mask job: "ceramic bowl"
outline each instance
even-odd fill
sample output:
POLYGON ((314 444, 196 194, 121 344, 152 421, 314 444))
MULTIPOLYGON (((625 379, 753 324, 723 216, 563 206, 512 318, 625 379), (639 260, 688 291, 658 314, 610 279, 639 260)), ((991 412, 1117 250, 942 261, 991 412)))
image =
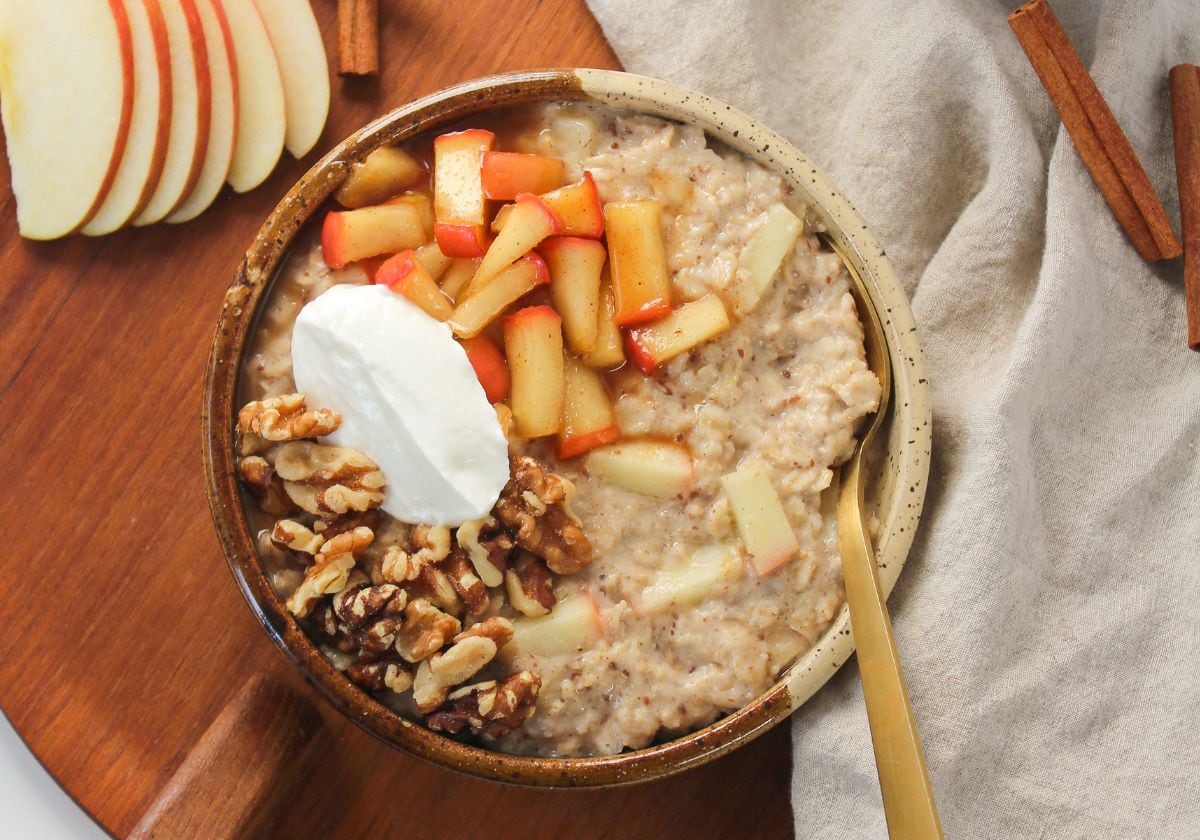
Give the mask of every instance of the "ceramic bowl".
POLYGON ((551 100, 589 100, 700 126, 713 138, 785 176, 861 275, 883 321, 895 378, 889 434, 872 486, 879 517, 878 562, 883 589, 889 593, 906 560, 924 498, 930 451, 930 400, 909 304, 882 250, 855 210, 805 156, 772 130, 715 99, 662 81, 619 72, 581 69, 509 74, 472 81, 428 96, 389 113, 353 134, 320 160, 286 195, 256 234, 222 306, 206 379, 203 428, 208 494, 217 532, 239 588, 270 636, 310 683, 335 707, 380 740, 437 764, 480 777, 536 786, 608 786, 644 781, 684 771, 733 750, 787 718, 834 674, 854 650, 845 606, 814 647, 783 673, 775 685, 746 706, 693 733, 639 750, 597 758, 543 758, 508 755, 457 742, 404 719, 353 685, 319 652, 276 595, 259 558, 235 480, 234 435, 238 374, 250 334, 280 261, 300 229, 346 177, 352 164, 380 146, 394 144, 484 111, 551 100))

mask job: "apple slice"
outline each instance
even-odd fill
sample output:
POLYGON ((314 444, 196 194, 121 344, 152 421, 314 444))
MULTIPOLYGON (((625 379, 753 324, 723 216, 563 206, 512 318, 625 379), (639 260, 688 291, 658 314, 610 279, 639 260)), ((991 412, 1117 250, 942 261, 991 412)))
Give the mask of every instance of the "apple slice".
POLYGON ((748 283, 761 297, 777 273, 784 258, 793 248, 803 229, 803 222, 783 204, 776 204, 769 210, 763 223, 751 236, 739 257, 740 267, 746 271, 748 283))
POLYGON ((524 193, 538 194, 552 190, 563 184, 565 165, 561 160, 540 155, 493 151, 485 151, 482 158, 481 177, 486 198, 496 200, 511 200, 524 193))
POLYGON ((592 451, 587 455, 586 468, 589 474, 603 481, 640 494, 666 499, 676 498, 687 494, 694 480, 692 459, 686 447, 670 442, 646 439, 624 441, 592 451))
POLYGON ((481 257, 486 253, 492 240, 483 225, 457 225, 435 222, 435 236, 440 247, 446 254, 454 257, 467 259, 481 257))
POLYGON ((485 284, 502 270, 527 253, 545 239, 561 230, 561 224, 555 214, 538 198, 531 194, 523 194, 513 206, 504 228, 487 249, 476 276, 473 280, 468 294, 485 284))
POLYGON ((599 446, 614 442, 620 435, 609 396, 602 381, 597 373, 568 356, 564 363, 564 400, 562 429, 560 430, 557 453, 559 458, 566 459, 581 455, 599 446))
POLYGON ((528 655, 543 657, 577 654, 591 647, 606 636, 607 630, 604 618, 594 597, 585 590, 581 590, 557 603, 546 616, 513 619, 513 637, 501 650, 501 656, 510 661, 517 656, 528 655))
POLYGON ((610 203, 604 206, 609 256, 617 310, 615 319, 618 326, 629 326, 658 318, 666 314, 671 308, 671 288, 660 221, 661 207, 655 199, 628 202, 610 203))
POLYGON ((562 425, 564 400, 564 364, 561 318, 550 306, 534 306, 521 309, 505 318, 503 324, 505 352, 509 365, 511 380, 510 403, 516 433, 528 439, 557 433, 562 425))
POLYGON ((703 297, 680 306, 665 317, 651 323, 631 329, 626 336, 629 353, 635 364, 645 373, 651 373, 656 367, 728 330, 730 323, 724 304, 716 293, 709 293, 703 297))
POLYGON ((662 611, 674 611, 700 603, 722 586, 741 577, 744 565, 737 553, 728 546, 714 545, 696 550, 686 565, 676 568, 659 571, 655 576, 652 583, 642 591, 635 604, 639 613, 652 613, 662 611))
POLYGON ((322 251, 325 262, 330 268, 339 269, 349 263, 368 257, 418 247, 425 243, 425 234, 418 211, 409 205, 379 205, 350 211, 330 211, 326 216, 322 229, 322 251))
POLYGON ((109 234, 124 226, 143 210, 157 186, 166 157, 171 120, 172 103, 170 57, 166 26, 158 0, 123 0, 130 25, 134 58, 134 90, 128 137, 120 164, 108 194, 91 219, 81 230, 85 235, 96 236, 109 234))
POLYGON ((548 284, 549 276, 543 260, 531 253, 503 271, 482 289, 471 295, 466 288, 456 296, 456 306, 450 320, 451 327, 456 335, 462 338, 474 336, 502 314, 507 307, 538 286, 548 284))
POLYGON ((120 1, 82 3, 65 0, 40 0, 36 2, 6 2, 0 22, 0 102, 20 234, 30 239, 53 239, 76 231, 93 217, 111 188, 126 147, 134 94, 133 51, 129 19, 120 1))
POLYGON ((585 171, 581 180, 540 196, 560 218, 563 224, 562 235, 599 239, 604 233, 604 213, 598 190, 591 173, 585 171))
POLYGON ((449 298, 457 303, 462 289, 466 286, 477 271, 479 258, 471 259, 452 258, 451 262, 441 277, 439 282, 443 293, 449 298))
POLYGON ((493 147, 495 136, 491 131, 472 129, 440 135, 434 141, 434 167, 433 171, 435 230, 439 245, 447 255, 467 258, 485 254, 489 240, 486 229, 486 204, 481 177, 482 155, 493 147))
POLYGON ((758 465, 744 466, 722 478, 721 483, 728 498, 735 522, 751 563, 758 575, 766 575, 792 558, 799 549, 799 544, 776 491, 765 469, 758 465))
POLYGON ((170 73, 171 109, 165 157, 158 183, 145 207, 133 220, 134 226, 141 226, 161 220, 179 205, 195 185, 203 165, 207 147, 211 109, 210 75, 202 25, 194 0, 161 0, 160 4, 167 33, 170 73))
POLYGON ((481 334, 461 341, 463 347, 489 402, 494 404, 502 401, 509 396, 511 384, 510 375, 502 352, 496 343, 486 336, 481 334))
POLYGON ((238 116, 233 157, 227 181, 236 192, 245 192, 261 184, 270 174, 282 155, 286 131, 286 115, 283 83, 268 32, 253 0, 220 0, 232 35, 237 72, 238 116))
POLYGON ((425 171, 423 164, 415 157, 400 147, 382 147, 373 151, 363 160, 352 164, 350 173, 334 195, 335 200, 344 207, 355 209, 383 202, 415 184, 424 177, 425 171))
POLYGON ((427 194, 420 192, 407 192, 401 195, 393 197, 382 203, 389 205, 410 205, 417 211, 427 238, 435 238, 435 222, 431 199, 427 194))
POLYGON ((555 237, 542 242, 538 251, 546 262, 551 278, 551 294, 555 307, 563 318, 566 342, 574 354, 585 354, 595 350, 599 321, 600 278, 607 256, 605 247, 597 240, 574 237, 555 237))
POLYGON ((428 314, 439 321, 445 321, 453 309, 448 301, 412 250, 405 250, 387 259, 379 268, 375 276, 375 282, 384 285, 406 297, 428 314))
POLYGON ((301 158, 315 146, 325 126, 330 102, 330 85, 328 64, 320 31, 309 0, 254 0, 270 39, 281 78, 284 96, 285 124, 285 145, 294 158, 301 158))
POLYGON ((180 223, 193 219, 206 209, 217 196, 228 175, 232 159, 238 121, 238 97, 236 59, 233 49, 233 38, 220 0, 195 0, 195 5, 202 28, 210 81, 209 126, 204 161, 193 185, 183 202, 167 216, 167 222, 180 223))
POLYGON ((416 249, 416 256, 425 269, 434 280, 438 280, 442 276, 453 261, 453 258, 446 256, 434 240, 425 244, 416 249))
POLYGON ((593 368, 614 369, 624 363, 625 359, 622 334, 615 321, 616 306, 610 277, 607 268, 602 271, 596 342, 595 349, 583 357, 584 362, 593 368))
POLYGON ((496 214, 491 223, 490 229, 493 234, 498 234, 502 229, 514 205, 512 204, 504 204, 497 210, 496 214))

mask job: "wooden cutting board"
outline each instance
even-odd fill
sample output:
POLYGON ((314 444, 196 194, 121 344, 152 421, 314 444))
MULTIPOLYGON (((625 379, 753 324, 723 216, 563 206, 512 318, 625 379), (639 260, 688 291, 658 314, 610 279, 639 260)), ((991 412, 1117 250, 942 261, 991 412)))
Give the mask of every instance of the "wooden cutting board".
MULTIPOLYGON (((784 837, 792 833, 789 801, 790 749, 786 725, 724 759, 671 780, 610 791, 540 791, 505 787, 437 769, 376 742, 324 704, 292 674, 239 595, 215 539, 203 490, 199 421, 203 372, 222 295, 256 229, 289 186, 323 153, 352 130, 391 108, 452 83, 501 71, 556 66, 620 66, 582 1, 382 0, 382 72, 378 79, 335 80, 330 120, 318 149, 304 161, 286 160, 265 184, 248 195, 225 194, 199 220, 180 226, 159 225, 102 238, 36 243, 19 239, 6 166, 0 176, 0 516, 5 540, 0 606, 5 642, 0 664, 0 706, 50 772, 103 827, 120 837, 131 831, 174 777, 173 797, 201 818, 222 810, 207 784, 193 784, 197 742, 225 709, 218 726, 253 764, 238 786, 271 788, 278 803, 260 806, 259 824, 276 836, 533 837, 784 837), (323 720, 317 735, 270 714, 241 718, 231 701, 254 676, 291 686, 310 700, 323 720), (287 746, 311 742, 305 763, 289 762, 287 746), (286 779, 268 775, 276 758, 286 779), (244 742, 231 718, 248 728, 244 742)), ((332 61, 336 53, 335 1, 313 0, 332 61)))

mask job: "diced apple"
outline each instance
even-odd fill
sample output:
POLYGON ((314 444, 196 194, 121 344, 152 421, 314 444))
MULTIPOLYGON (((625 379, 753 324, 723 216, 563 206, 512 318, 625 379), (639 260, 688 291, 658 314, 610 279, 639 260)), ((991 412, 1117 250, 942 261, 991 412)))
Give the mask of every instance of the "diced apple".
POLYGON ((386 262, 390 255, 378 255, 371 257, 364 258, 354 263, 361 268, 366 275, 369 283, 377 283, 376 276, 380 267, 386 262))
POLYGON ((471 338, 463 339, 461 343, 481 385, 484 389, 488 401, 494 404, 506 399, 510 391, 510 375, 502 352, 495 342, 485 335, 478 335, 471 338))
POLYGON ((660 219, 661 207, 654 199, 628 202, 611 203, 604 206, 610 264, 616 303, 616 324, 624 327, 656 319, 671 311, 671 290, 660 219))
POLYGON ((335 269, 342 268, 348 263, 380 254, 393 253, 422 245, 426 240, 419 214, 413 207, 405 205, 392 206, 381 205, 347 211, 332 211, 327 214, 322 229, 322 252, 326 264, 335 269))
POLYGON ((539 252, 546 262, 551 278, 551 294, 555 307, 563 318, 566 341, 572 352, 585 355, 595 349, 599 318, 600 279, 607 255, 606 248, 597 240, 574 237, 556 237, 544 241, 539 247, 539 252))
POLYGON ((708 597, 719 587, 740 577, 743 570, 743 564, 737 553, 728 546, 716 545, 696 550, 686 565, 656 573, 652 584, 644 589, 635 604, 639 612, 650 613, 666 610, 671 611, 695 605, 708 597))
POLYGON ((784 258, 793 248, 803 229, 803 222, 782 204, 776 204, 768 212, 764 223, 752 234, 739 259, 740 267, 747 271, 747 282, 759 295, 763 294, 777 273, 784 258))
POLYGON ((469 259, 461 259, 453 258, 442 275, 439 282, 443 293, 453 301, 457 303, 462 289, 466 286, 477 271, 479 258, 469 259))
POLYGON ((564 403, 562 428, 559 434, 558 457, 565 459, 578 456, 599 446, 614 442, 620 435, 610 398, 600 377, 594 371, 568 356, 564 363, 564 403))
POLYGON ((380 203, 396 195, 420 181, 425 171, 421 161, 400 147, 382 147, 372 152, 363 160, 352 165, 350 174, 335 194, 335 200, 344 207, 356 209, 380 203))
POLYGON ((670 442, 655 440, 630 440, 594 450, 587 455, 586 468, 590 475, 600 480, 640 494, 666 499, 684 496, 691 488, 694 478, 692 459, 686 448, 670 442))
POLYGON ((531 194, 523 194, 514 205, 502 230, 488 248, 471 285, 471 293, 494 277, 507 266, 523 256, 549 236, 561 231, 561 223, 556 215, 537 197, 531 194))
POLYGON ((407 192, 389 199, 383 203, 389 205, 409 205, 416 209, 421 219, 422 225, 428 238, 434 237, 435 229, 435 221, 431 199, 427 194, 420 192, 407 192))
POLYGON ((488 151, 483 154, 481 175, 485 195, 488 199, 501 200, 511 200, 524 193, 538 194, 552 190, 562 185, 565 166, 561 160, 540 155, 509 152, 488 151))
POLYGON ((430 315, 440 321, 445 321, 450 315, 453 308, 422 264, 413 250, 406 250, 395 255, 384 262, 375 274, 375 282, 384 285, 406 297, 430 315))
POLYGON ((435 222, 435 237, 440 248, 446 255, 457 258, 471 258, 482 257, 487 251, 492 241, 483 225, 458 225, 435 222))
POLYGON ((503 204, 497 211, 495 216, 492 221, 490 228, 493 234, 498 234, 502 229, 512 209, 513 204, 503 204))
POLYGON ((724 304, 717 294, 711 292, 700 299, 684 304, 659 320, 630 330, 626 336, 629 355, 637 366, 645 373, 650 373, 658 366, 672 358, 693 348, 728 330, 730 323, 724 304))
POLYGON ((581 181, 565 186, 541 196, 544 201, 558 214, 563 223, 562 235, 575 236, 599 239, 604 233, 604 213, 598 190, 592 175, 585 171, 581 181))
POLYGON ((621 330, 615 323, 615 302, 611 282, 606 269, 602 273, 598 316, 597 335, 595 349, 583 357, 584 363, 596 368, 613 369, 621 365, 625 360, 621 330))
POLYGON ((515 430, 522 437, 533 438, 557 433, 562 425, 564 398, 564 364, 561 318, 550 306, 534 306, 521 309, 505 318, 503 324, 505 351, 509 365, 511 380, 510 406, 512 410, 515 430))
POLYGON ((474 294, 469 294, 469 288, 460 292, 456 299, 456 306, 450 320, 451 326, 455 334, 462 338, 474 336, 503 313, 507 307, 538 286, 548 283, 548 274, 542 261, 534 255, 528 255, 493 278, 491 282, 474 294))
POLYGON ((594 597, 585 590, 581 590, 570 597, 558 602, 548 615, 532 618, 519 618, 512 621, 514 631, 512 638, 501 651, 501 656, 509 661, 518 656, 525 654, 544 657, 575 654, 588 649, 606 636, 607 630, 604 618, 594 597))
POLYGON ((477 129, 439 135, 434 142, 434 203, 437 222, 451 225, 482 226, 486 221, 486 203, 483 189, 481 171, 483 153, 491 149, 495 138, 493 132, 477 129))
POLYGON ((723 477, 721 483, 728 498, 737 528, 755 571, 760 575, 766 575, 792 558, 799 549, 799 544, 770 478, 763 466, 753 465, 744 467, 723 477))
POLYGON ((435 241, 425 244, 416 249, 416 255, 418 259, 432 278, 436 280, 442 276, 454 260, 443 253, 435 241))

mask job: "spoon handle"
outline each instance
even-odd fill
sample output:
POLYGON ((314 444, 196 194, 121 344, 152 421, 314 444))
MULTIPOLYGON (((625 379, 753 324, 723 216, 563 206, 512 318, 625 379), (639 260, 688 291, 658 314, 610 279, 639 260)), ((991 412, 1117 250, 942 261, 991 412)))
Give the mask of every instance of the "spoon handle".
POLYGON ((901 665, 864 518, 861 455, 861 446, 845 469, 838 504, 838 530, 847 598, 889 834, 892 840, 924 840, 943 837, 931 783, 901 665))

